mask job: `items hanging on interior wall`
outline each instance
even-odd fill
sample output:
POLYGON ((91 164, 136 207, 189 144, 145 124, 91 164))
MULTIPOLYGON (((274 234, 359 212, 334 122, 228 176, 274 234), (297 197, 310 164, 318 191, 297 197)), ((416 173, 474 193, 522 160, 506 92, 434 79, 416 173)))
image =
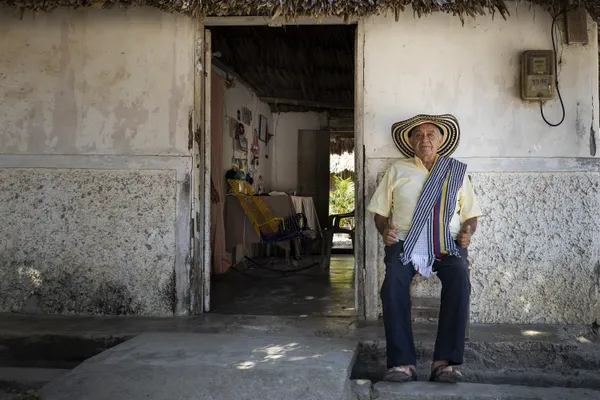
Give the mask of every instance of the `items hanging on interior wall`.
POLYGON ((248 141, 245 135, 245 129, 243 124, 238 122, 237 125, 236 129, 235 142, 235 148, 234 150, 246 153, 248 150, 248 141))
POLYGON ((264 192, 264 182, 262 176, 263 175, 259 175, 257 182, 258 189, 257 193, 259 194, 257 195, 262 195, 264 192))
POLYGON ((254 131, 253 139, 253 143, 251 147, 251 152, 256 155, 258 155, 260 151, 259 142, 259 141, 256 129, 254 131))
POLYGON ((232 160, 232 168, 235 169, 239 170, 241 172, 245 175, 248 171, 248 164, 247 159, 233 157, 232 160))
POLYGON ((242 110, 242 112, 241 121, 247 125, 250 125, 252 122, 252 113, 247 107, 243 107, 242 110))
POLYGON ((267 131, 267 119, 264 115, 259 115, 259 121, 258 134, 259 140, 264 142, 266 143, 268 142, 267 131))
POLYGON ((237 138, 236 137, 237 127, 238 121, 233 118, 229 117, 227 117, 226 124, 228 125, 228 129, 229 137, 233 139, 237 138))

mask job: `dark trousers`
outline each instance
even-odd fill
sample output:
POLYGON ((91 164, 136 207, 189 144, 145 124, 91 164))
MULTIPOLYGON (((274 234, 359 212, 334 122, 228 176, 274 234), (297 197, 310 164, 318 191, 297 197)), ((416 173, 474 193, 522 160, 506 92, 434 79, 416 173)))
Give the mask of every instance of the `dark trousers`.
MULTIPOLYGON (((387 344, 387 368, 404 365, 416 365, 416 356, 412 329, 410 291, 410 284, 416 272, 412 264, 403 265, 399 258, 403 248, 403 241, 391 246, 385 246, 385 257, 386 273, 381 292, 384 324, 387 344)), ((447 360, 450 365, 460 365, 463 361, 464 346, 470 291, 470 284, 468 275, 467 250, 460 248, 461 258, 449 256, 444 257, 434 263, 433 268, 442 283, 441 302, 439 317, 438 328, 433 360, 447 360)))

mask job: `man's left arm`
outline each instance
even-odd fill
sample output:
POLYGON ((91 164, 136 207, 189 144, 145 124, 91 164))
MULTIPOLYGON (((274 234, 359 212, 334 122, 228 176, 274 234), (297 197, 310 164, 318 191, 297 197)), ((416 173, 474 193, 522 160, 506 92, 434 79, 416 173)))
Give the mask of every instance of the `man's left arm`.
POLYGON ((477 200, 470 180, 466 175, 464 181, 459 193, 459 200, 461 224, 461 229, 458 234, 456 239, 460 247, 467 248, 470 243, 472 234, 476 231, 478 219, 482 214, 482 213, 477 200))

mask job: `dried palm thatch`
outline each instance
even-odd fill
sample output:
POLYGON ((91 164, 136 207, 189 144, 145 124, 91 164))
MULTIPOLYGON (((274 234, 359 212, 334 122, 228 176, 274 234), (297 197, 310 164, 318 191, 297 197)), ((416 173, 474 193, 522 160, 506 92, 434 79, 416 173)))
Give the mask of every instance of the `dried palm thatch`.
POLYGON ((353 136, 345 137, 341 137, 332 137, 330 141, 330 155, 336 155, 340 156, 346 153, 353 153, 355 144, 353 136))
MULTIPOLYGON (((0 4, 5 3, 19 8, 40 11, 50 11, 59 7, 75 8, 92 6, 102 8, 118 5, 123 7, 136 6, 152 6, 168 12, 180 12, 194 17, 215 16, 266 16, 274 18, 281 17, 289 19, 305 16, 320 18, 336 16, 346 19, 359 18, 391 11, 397 16, 410 4, 417 16, 440 11, 459 16, 463 21, 465 17, 475 17, 479 15, 499 13, 504 19, 509 15, 505 0, 203 0, 10 0, 0 0, 0 4)), ((600 14, 600 0, 572 0, 571 2, 585 7, 596 20, 600 14)), ((530 0, 525 3, 535 4, 557 9, 565 3, 561 0, 530 0)))
POLYGON ((340 174, 345 171, 354 172, 355 168, 355 163, 354 154, 351 150, 351 152, 345 152, 341 154, 334 154, 330 155, 330 172, 336 174, 340 174))
POLYGON ((265 27, 212 27, 213 50, 221 53, 217 60, 241 77, 262 100, 270 104, 273 112, 300 111, 317 111, 335 106, 352 109, 354 104, 354 50, 355 30, 353 25, 314 25, 301 27, 291 26, 277 28, 265 27), (301 101, 295 105, 282 103, 283 99, 301 101))

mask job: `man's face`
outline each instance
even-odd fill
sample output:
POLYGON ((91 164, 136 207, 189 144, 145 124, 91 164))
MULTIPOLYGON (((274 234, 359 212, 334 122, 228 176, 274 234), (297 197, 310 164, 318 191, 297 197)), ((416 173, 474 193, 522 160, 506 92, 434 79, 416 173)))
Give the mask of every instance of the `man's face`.
POLYGON ((408 139, 412 146, 417 157, 422 158, 428 158, 435 155, 440 146, 442 137, 441 133, 437 126, 429 123, 425 123, 413 128, 411 137, 408 139))

